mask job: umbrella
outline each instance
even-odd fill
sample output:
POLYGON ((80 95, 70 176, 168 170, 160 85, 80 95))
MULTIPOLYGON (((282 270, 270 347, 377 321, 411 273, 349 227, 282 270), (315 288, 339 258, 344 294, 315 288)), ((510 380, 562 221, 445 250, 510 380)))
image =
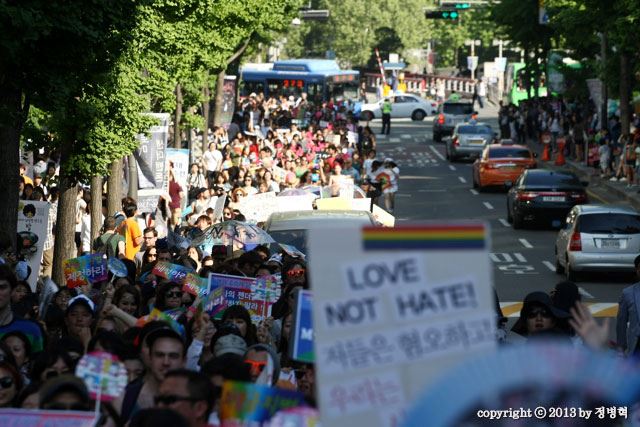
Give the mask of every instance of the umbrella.
POLYGON ((354 198, 367 198, 366 193, 363 189, 358 186, 354 186, 354 198))
POLYGON ((203 231, 196 228, 190 232, 191 245, 200 247, 206 252, 211 253, 212 246, 219 245, 238 245, 242 247, 249 245, 257 245, 273 243, 276 241, 265 231, 254 225, 247 223, 233 220, 229 220, 211 226, 203 231))

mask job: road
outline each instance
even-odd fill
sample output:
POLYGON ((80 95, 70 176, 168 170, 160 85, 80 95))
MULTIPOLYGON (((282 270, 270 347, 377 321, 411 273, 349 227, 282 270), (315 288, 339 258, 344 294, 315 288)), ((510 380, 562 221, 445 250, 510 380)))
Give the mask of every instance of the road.
MULTIPOLYGON (((399 189, 396 198, 396 217, 398 222, 429 220, 478 219, 487 221, 491 228, 491 258, 494 268, 494 283, 506 316, 517 317, 525 294, 534 291, 548 291, 565 278, 554 272, 554 245, 557 231, 552 229, 536 229, 514 230, 506 220, 506 194, 502 192, 478 192, 472 188, 471 163, 450 163, 445 159, 444 143, 436 143, 431 139, 433 116, 421 122, 413 122, 408 119, 392 119, 392 131, 388 137, 378 135, 381 125, 379 120, 372 121, 371 126, 378 137, 378 158, 392 157, 399 166, 401 173, 399 189)), ((613 317, 617 311, 617 302, 623 288, 629 284, 633 278, 628 275, 615 276, 601 274, 585 277, 578 283, 585 302, 591 304, 591 311, 598 317, 613 317)), ((488 122, 497 131, 497 108, 486 107, 480 111, 479 121, 488 122)), ((602 195, 590 194, 592 201, 600 202, 602 195)), ((456 262, 453 252, 451 262, 456 262)))

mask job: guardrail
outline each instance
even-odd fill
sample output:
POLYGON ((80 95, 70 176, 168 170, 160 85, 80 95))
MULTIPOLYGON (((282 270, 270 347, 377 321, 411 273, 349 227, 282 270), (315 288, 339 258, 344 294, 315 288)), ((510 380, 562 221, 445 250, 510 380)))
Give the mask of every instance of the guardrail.
MULTIPOLYGON (((445 89, 446 93, 450 93, 454 91, 459 93, 472 95, 474 91, 475 81, 469 78, 454 77, 448 76, 405 73, 404 83, 407 85, 407 92, 411 92, 422 93, 427 92, 429 88, 436 85, 438 80, 444 81, 445 89)), ((376 88, 380 86, 382 82, 382 75, 374 73, 365 73, 366 84, 370 88, 376 88)))

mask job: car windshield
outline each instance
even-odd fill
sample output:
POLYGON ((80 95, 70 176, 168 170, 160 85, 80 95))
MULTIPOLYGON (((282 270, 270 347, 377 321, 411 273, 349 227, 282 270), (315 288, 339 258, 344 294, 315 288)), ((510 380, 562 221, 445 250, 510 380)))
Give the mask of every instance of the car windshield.
POLYGON ((531 156, 528 150, 524 149, 502 148, 492 148, 489 152, 489 158, 530 158, 531 156))
POLYGON ((490 127, 486 126, 480 126, 468 125, 466 126, 462 126, 458 127, 458 134, 492 134, 492 131, 490 127))
POLYGON ((443 103, 443 113, 447 114, 458 115, 467 115, 473 113, 473 106, 467 103, 461 104, 463 103, 443 103))
POLYGON ((544 186, 542 187, 551 186, 582 186, 576 176, 564 173, 531 173, 526 175, 524 183, 525 186, 544 186))
POLYGON ((580 232, 595 234, 636 234, 640 233, 640 215, 631 214, 598 213, 600 214, 587 214, 580 216, 579 223, 580 232))
POLYGON ((279 231, 269 231, 269 234, 276 242, 294 246, 296 248, 302 252, 306 254, 306 234, 305 230, 283 230, 279 231))

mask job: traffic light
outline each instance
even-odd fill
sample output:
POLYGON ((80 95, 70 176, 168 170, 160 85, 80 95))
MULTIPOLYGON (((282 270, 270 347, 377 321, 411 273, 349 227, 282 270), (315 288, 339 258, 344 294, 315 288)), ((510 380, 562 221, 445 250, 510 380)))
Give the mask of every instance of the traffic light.
POLYGON ((300 16, 303 20, 308 21, 327 21, 330 15, 330 11, 326 9, 322 10, 316 10, 306 9, 300 11, 300 16))
POLYGON ((433 10, 424 12, 427 19, 434 19, 453 20, 457 20, 459 17, 459 12, 455 10, 433 10))
POLYGON ((453 5, 455 8, 456 9, 468 9, 472 6, 471 5, 470 3, 463 2, 461 3, 456 3, 453 5))

